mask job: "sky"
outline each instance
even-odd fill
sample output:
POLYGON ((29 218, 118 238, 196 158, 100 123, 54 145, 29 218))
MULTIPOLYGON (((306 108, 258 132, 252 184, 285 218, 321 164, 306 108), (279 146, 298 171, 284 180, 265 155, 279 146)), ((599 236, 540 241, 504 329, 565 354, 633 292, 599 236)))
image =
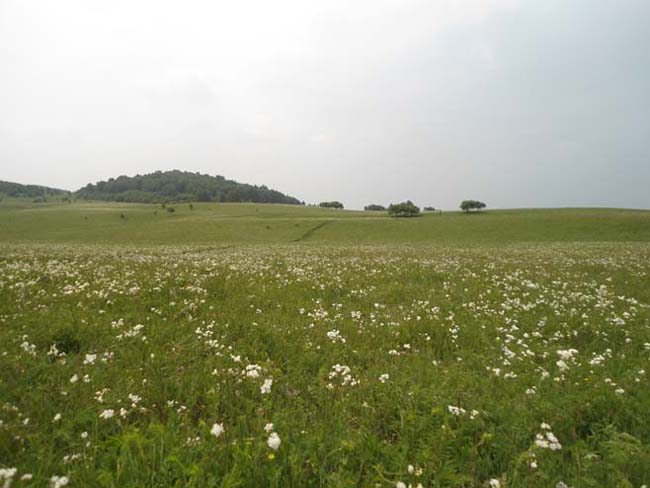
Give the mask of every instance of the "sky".
POLYGON ((0 179, 74 190, 87 184, 112 177, 176 169, 219 175, 246 183, 263 184, 309 202, 340 199, 349 209, 410 199, 421 206, 452 209, 463 199, 481 199, 491 208, 584 206, 650 208, 650 2, 646 0, 205 0, 57 0, 0 0, 0 179))

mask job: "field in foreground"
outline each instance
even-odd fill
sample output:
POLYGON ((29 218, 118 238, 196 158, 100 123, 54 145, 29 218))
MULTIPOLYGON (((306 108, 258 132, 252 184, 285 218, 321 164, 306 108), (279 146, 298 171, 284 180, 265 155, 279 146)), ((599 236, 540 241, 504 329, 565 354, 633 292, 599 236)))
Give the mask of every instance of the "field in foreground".
POLYGON ((289 245, 158 247, 4 243, 0 255, 0 467, 15 468, 14 486, 47 486, 53 476, 68 476, 71 486, 380 486, 488 486, 498 480, 501 487, 637 487, 650 482, 650 393, 646 371, 650 354, 650 245, 646 243, 482 245, 464 249, 446 247, 289 245))

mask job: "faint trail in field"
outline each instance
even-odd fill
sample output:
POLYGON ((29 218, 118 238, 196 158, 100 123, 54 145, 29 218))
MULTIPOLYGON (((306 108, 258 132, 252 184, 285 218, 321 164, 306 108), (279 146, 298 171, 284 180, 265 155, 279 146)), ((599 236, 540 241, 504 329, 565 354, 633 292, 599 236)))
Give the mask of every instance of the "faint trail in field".
POLYGON ((303 241, 309 238, 315 232, 331 222, 331 220, 327 220, 318 224, 312 228, 307 230, 307 231, 297 238, 292 241, 293 242, 298 242, 303 241))
POLYGON ((225 245, 213 246, 204 246, 183 250, 179 253, 184 254, 195 254, 207 252, 211 252, 232 249, 238 247, 234 244, 223 244, 225 245))

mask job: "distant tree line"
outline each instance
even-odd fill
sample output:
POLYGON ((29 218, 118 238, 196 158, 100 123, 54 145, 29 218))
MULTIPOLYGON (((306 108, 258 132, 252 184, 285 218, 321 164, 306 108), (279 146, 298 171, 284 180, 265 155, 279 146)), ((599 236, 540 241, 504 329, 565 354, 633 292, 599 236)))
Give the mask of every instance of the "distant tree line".
MULTIPOLYGON (((388 215, 395 217, 409 217, 418 216, 420 213, 420 208, 415 205, 412 201, 408 200, 405 202, 391 204, 388 208, 388 215)), ((460 207, 463 211, 468 212, 475 210, 481 210, 486 208, 486 204, 480 201, 474 200, 466 200, 460 203, 460 207)), ((364 211, 384 211, 387 209, 383 206, 378 204, 369 204, 364 207, 364 211)), ((441 211, 432 206, 425 206, 422 211, 429 212, 436 212, 441 213, 441 211)))
POLYGON ((153 173, 144 175, 137 175, 133 177, 121 176, 93 184, 89 184, 76 192, 76 196, 83 199, 126 202, 152 203, 197 201, 202 202, 240 202, 302 204, 299 200, 267 187, 245 184, 226 179, 222 176, 212 176, 204 174, 173 170, 171 171, 157 171, 153 173))
MULTIPOLYGON (((92 200, 162 204, 174 202, 248 202, 261 203, 306 204, 297 199, 267 187, 244 184, 218 176, 174 170, 129 177, 123 176, 87 185, 74 193, 64 190, 36 185, 25 185, 0 180, 0 201, 6 196, 18 198, 33 198, 35 202, 45 202, 50 197, 56 197, 57 200, 71 202, 74 197, 92 200)), ((364 207, 364 211, 387 211, 391 217, 412 217, 420 215, 420 209, 411 200, 404 202, 390 204, 388 208, 379 204, 369 204, 364 207)), ((464 212, 479 211, 486 208, 486 203, 476 200, 465 200, 460 203, 460 207, 464 212)), ((322 208, 344 209, 344 205, 339 201, 324 201, 318 205, 322 208)), ((426 206, 422 209, 427 212, 435 212, 436 207, 426 206)), ((168 208, 167 212, 174 212, 174 208, 168 208)))
POLYGON ((37 185, 27 185, 4 181, 0 181, 0 195, 4 195, 9 197, 22 198, 36 198, 44 200, 49 196, 65 197, 71 196, 69 191, 37 185))

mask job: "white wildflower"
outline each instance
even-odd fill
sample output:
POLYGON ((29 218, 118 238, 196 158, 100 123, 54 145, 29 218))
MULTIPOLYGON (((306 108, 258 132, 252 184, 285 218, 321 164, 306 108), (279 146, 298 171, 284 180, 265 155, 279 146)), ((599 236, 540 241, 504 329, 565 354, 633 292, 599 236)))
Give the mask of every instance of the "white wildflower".
POLYGON ((221 436, 225 431, 223 424, 218 423, 214 423, 211 429, 211 434, 215 436, 217 438, 221 436))
POLYGON ((113 409, 106 409, 100 414, 100 418, 105 419, 109 419, 113 417, 115 413, 113 409))
POLYGON ((251 364, 246 366, 244 374, 249 378, 250 378, 254 379, 259 377, 261 373, 262 369, 259 365, 255 364, 251 364))
POLYGON ((269 378, 267 378, 260 387, 260 390, 261 394, 266 394, 270 393, 273 382, 273 379, 269 378))
POLYGON ((59 476, 55 475, 50 478, 50 487, 53 488, 60 488, 69 484, 69 478, 65 476, 59 476))
POLYGON ((274 432, 272 432, 269 436, 267 440, 267 445, 272 449, 277 451, 279 449, 281 442, 281 440, 278 434, 274 432))
POLYGON ((15 468, 0 468, 0 481, 4 481, 3 487, 5 488, 9 488, 11 484, 13 479, 17 472, 17 468, 13 467, 15 468))
POLYGON ((89 364, 94 364, 97 358, 97 354, 86 354, 83 363, 84 365, 89 364))

